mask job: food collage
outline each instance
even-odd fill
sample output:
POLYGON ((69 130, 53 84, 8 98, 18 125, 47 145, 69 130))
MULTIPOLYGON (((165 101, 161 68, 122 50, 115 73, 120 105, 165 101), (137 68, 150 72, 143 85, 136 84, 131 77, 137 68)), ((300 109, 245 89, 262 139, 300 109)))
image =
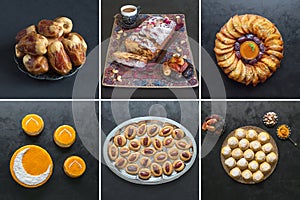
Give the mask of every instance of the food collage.
POLYGON ((242 0, 176 0, 172 1, 122 0, 117 1, 101 0, 65 0, 33 1, 2 0, 3 31, 1 31, 0 58, 3 73, 0 73, 0 145, 0 199, 54 199, 129 200, 140 198, 145 200, 160 199, 187 200, 252 199, 299 199, 300 177, 297 172, 300 166, 298 143, 300 139, 298 135, 300 115, 300 91, 298 87, 300 55, 297 50, 300 43, 300 1, 242 0))

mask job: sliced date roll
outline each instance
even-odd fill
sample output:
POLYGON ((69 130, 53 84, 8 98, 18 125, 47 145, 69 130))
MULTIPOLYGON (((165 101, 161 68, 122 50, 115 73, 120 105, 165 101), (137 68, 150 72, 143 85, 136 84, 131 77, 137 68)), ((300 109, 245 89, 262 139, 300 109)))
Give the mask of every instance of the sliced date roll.
POLYGON ((177 160, 173 162, 173 167, 176 172, 179 172, 183 170, 185 166, 184 162, 180 160, 177 160))
POLYGON ((159 133, 160 136, 166 137, 172 134, 173 130, 173 127, 171 126, 166 126, 162 128, 159 133))
POLYGON ((147 168, 145 167, 149 167, 152 161, 151 160, 149 157, 142 157, 140 160, 140 164, 141 166, 147 168))
POLYGON ((124 146, 120 148, 120 155, 124 157, 127 157, 130 153, 131 152, 129 148, 126 146, 124 146))
POLYGON ((128 125, 130 126, 127 126, 124 132, 124 136, 128 139, 131 140, 135 138, 136 134, 136 127, 132 125, 128 125))
POLYGON ((137 161, 139 159, 140 155, 140 153, 138 152, 134 152, 136 153, 132 153, 128 158, 128 161, 129 163, 133 163, 137 161))
POLYGON ((49 70, 49 67, 47 58, 44 56, 36 56, 28 55, 28 54, 23 57, 23 63, 27 71, 31 73, 31 74, 38 75, 45 73, 49 70))
POLYGON ((60 41, 55 41, 48 46, 48 50, 47 54, 51 65, 55 70, 57 72, 60 74, 64 75, 69 73, 72 69, 72 64, 69 57, 66 52, 63 45, 60 41))
POLYGON ((121 157, 117 158, 115 162, 115 166, 120 169, 126 168, 125 167, 127 164, 127 160, 125 158, 121 157))
POLYGON ((168 137, 164 139, 163 144, 165 147, 170 148, 173 146, 175 142, 173 138, 172 137, 168 137))
POLYGON ((189 149, 190 148, 190 144, 187 144, 189 143, 185 140, 183 139, 181 140, 180 140, 175 143, 177 148, 183 150, 189 149))
POLYGON ((180 157, 180 159, 186 162, 190 160, 192 156, 192 153, 191 152, 186 150, 186 151, 181 152, 180 157))
POLYGON ((146 147, 149 147, 150 146, 152 142, 150 137, 146 135, 146 136, 140 139, 141 146, 142 145, 146 147))
POLYGON ((150 137, 152 137, 156 136, 159 132, 160 128, 158 125, 154 124, 149 126, 148 127, 147 132, 150 137))
POLYGON ((166 161, 163 165, 162 167, 163 171, 164 174, 170 176, 173 172, 173 166, 171 162, 170 161, 166 161))
POLYGON ((119 152, 118 148, 113 144, 109 146, 108 150, 109 158, 113 161, 114 161, 118 158, 119 152))
POLYGON ((148 148, 144 148, 141 152, 144 156, 153 156, 156 152, 156 150, 155 149, 151 147, 146 147, 148 148))
POLYGON ((144 179, 142 180, 146 180, 149 179, 151 176, 151 171, 147 168, 142 168, 138 173, 139 178, 144 179))
POLYGON ((185 134, 183 130, 179 129, 174 129, 172 133, 172 137, 177 140, 179 140, 185 137, 185 134))
POLYGON ((119 147, 121 147, 125 145, 127 141, 125 137, 126 136, 120 135, 116 135, 113 140, 115 145, 119 147))
POLYGON ((166 161, 168 158, 168 154, 165 152, 160 152, 154 155, 154 161, 158 163, 162 163, 166 161))
POLYGON ((137 130, 137 135, 140 136, 144 135, 146 133, 147 129, 147 125, 144 123, 140 125, 139 126, 137 130))
POLYGON ((139 166, 136 164, 128 164, 125 169, 128 174, 135 175, 137 174, 139 170, 139 166))
POLYGON ((163 145, 160 139, 156 138, 153 138, 153 139, 152 143, 155 149, 159 151, 162 150, 163 146, 163 145))
POLYGON ((132 140, 129 142, 129 148, 134 151, 138 151, 139 150, 141 146, 140 142, 136 139, 132 140))
POLYGON ((151 171, 153 175, 153 176, 157 177, 161 176, 163 172, 162 167, 158 164, 156 163, 152 163, 150 167, 151 171))
POLYGON ((173 148, 168 150, 168 154, 169 158, 173 159, 171 160, 176 160, 179 156, 179 152, 177 148, 173 148))

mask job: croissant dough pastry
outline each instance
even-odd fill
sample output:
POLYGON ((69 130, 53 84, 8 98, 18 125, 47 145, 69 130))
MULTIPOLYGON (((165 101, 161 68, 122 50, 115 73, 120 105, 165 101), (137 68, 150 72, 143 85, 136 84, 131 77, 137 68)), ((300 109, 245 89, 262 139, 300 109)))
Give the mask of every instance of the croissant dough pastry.
POLYGON ((263 83, 279 68, 281 60, 283 57, 283 42, 281 34, 274 24, 267 19, 261 16, 250 14, 246 14, 242 15, 236 15, 228 20, 228 21, 220 30, 216 35, 215 46, 214 50, 219 67, 228 75, 228 77, 236 81, 247 85, 251 84, 255 86, 259 83, 263 83))

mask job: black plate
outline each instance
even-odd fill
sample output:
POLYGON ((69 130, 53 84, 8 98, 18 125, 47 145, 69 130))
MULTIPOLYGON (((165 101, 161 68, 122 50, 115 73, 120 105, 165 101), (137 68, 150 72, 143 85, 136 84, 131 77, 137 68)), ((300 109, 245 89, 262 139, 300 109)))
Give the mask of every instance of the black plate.
POLYGON ((18 58, 15 56, 14 55, 14 59, 17 65, 18 69, 22 72, 26 74, 30 77, 39 80, 43 80, 54 81, 61 80, 61 79, 69 77, 77 73, 78 71, 84 64, 80 65, 81 66, 75 67, 73 66, 72 70, 68 73, 69 74, 63 75, 59 74, 56 72, 49 66, 50 68, 48 72, 44 74, 39 75, 35 75, 28 72, 25 67, 23 63, 22 59, 18 58))

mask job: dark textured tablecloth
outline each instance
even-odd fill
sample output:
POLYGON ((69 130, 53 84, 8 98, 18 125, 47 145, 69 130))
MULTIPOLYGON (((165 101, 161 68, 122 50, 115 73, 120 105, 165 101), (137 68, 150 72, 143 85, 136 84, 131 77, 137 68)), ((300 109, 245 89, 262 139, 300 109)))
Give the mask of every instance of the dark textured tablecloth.
POLYGON ((75 142, 70 148, 64 149, 57 146, 53 141, 53 134, 55 129, 60 125, 67 124, 76 128, 72 116, 72 102, 0 102, 0 129, 0 159, 0 199, 7 200, 15 200, 24 199, 58 200, 65 199, 80 200, 85 199, 98 200, 99 186, 99 163, 86 149, 83 145, 78 134, 75 142), (24 188, 14 181, 10 174, 9 163, 12 155, 20 147, 29 144, 33 144, 38 145, 46 149, 51 156, 54 164, 53 173, 49 180, 42 186, 37 188, 31 189, 24 188), (29 137, 22 131, 21 122, 23 117, 30 113, 35 113, 40 115, 43 119, 45 123, 45 127, 43 131, 39 136, 33 137, 29 137), (67 177, 63 170, 63 164, 65 159, 72 155, 77 155, 83 158, 86 163, 86 172, 80 178, 74 179, 67 177))
MULTIPOLYGON (((140 5, 142 9, 140 13, 151 13, 158 14, 162 13, 173 14, 182 13, 180 14, 185 14, 188 36, 198 43, 199 39, 199 17, 198 0, 194 0, 184 1, 180 0, 172 1, 163 1, 155 2, 157 1, 139 0, 134 0, 130 1, 122 0, 113 3, 109 0, 103 0, 101 6, 102 6, 101 15, 101 31, 102 53, 101 58, 102 66, 104 66, 108 44, 112 29, 114 19, 113 16, 121 11, 119 10, 123 5, 128 4, 140 5)), ((180 98, 193 99, 198 98, 199 87, 192 89, 176 89, 172 90, 166 89, 130 89, 122 88, 116 89, 102 86, 102 97, 105 98, 111 98, 111 97, 119 99, 140 98, 146 99, 148 98, 152 99, 169 98, 175 98, 179 96, 184 96, 180 98), (131 95, 126 95, 130 93, 134 93, 131 95)), ((194 47, 193 53, 195 64, 198 65, 198 58, 199 53, 198 44, 196 49, 194 47)))
MULTIPOLYGON (((1 8, 0 16, 1 20, 1 28, 0 37, 1 41, 0 48, 0 67, 1 71, 0 76, 0 98, 72 98, 72 91, 74 82, 76 75, 59 81, 40 81, 33 79, 19 71, 14 61, 14 54, 15 36, 19 31, 32 24, 37 24, 42 19, 53 19, 60 16, 66 16, 72 19, 74 26, 73 30, 81 34, 85 39, 88 45, 88 53, 97 46, 99 42, 99 2, 96 0, 50 0, 46 1, 40 0, 28 0, 24 1, 14 0, 2 0, 0 4, 1 8)), ((90 98, 88 97, 84 96, 78 98, 90 98)))
MULTIPOLYGON (((266 82, 255 87, 251 86, 245 86, 230 79, 219 69, 215 71, 222 75, 216 79, 222 79, 225 86, 227 98, 282 98, 300 98, 300 91, 298 87, 299 83, 300 66, 300 57, 298 49, 300 44, 300 34, 299 30, 300 24, 300 1, 288 0, 284 1, 278 0, 254 0, 250 1, 246 0, 206 0, 202 2, 202 17, 201 21, 202 27, 202 35, 201 44, 213 59, 215 63, 214 67, 218 69, 213 49, 214 47, 215 35, 220 29, 229 19, 231 17, 237 14, 255 14, 263 16, 273 22, 277 27, 282 35, 284 42, 284 57, 281 63, 281 67, 266 82)), ((213 91, 207 90, 214 84, 206 85, 204 79, 210 75, 204 73, 208 71, 208 63, 202 63, 202 77, 205 76, 202 80, 202 98, 220 98, 224 99, 225 97, 219 94, 212 96, 213 91)))
MULTIPOLYGON (((178 179, 171 182, 160 185, 151 186, 147 185, 139 185, 128 182, 115 175, 102 161, 101 172, 101 182, 102 186, 101 191, 101 200, 112 200, 120 199, 124 200, 141 199, 145 200, 162 199, 168 199, 179 200, 183 199, 190 200, 199 200, 199 170, 198 172, 199 162, 197 158, 196 158, 195 162, 191 168, 183 175, 178 179)), ((130 102, 128 105, 128 113, 125 113, 126 109, 121 109, 128 103, 122 102, 114 103, 113 107, 119 107, 120 109, 119 113, 112 114, 111 102, 102 102, 102 132, 103 130, 102 139, 102 144, 107 136, 117 125, 116 121, 128 114, 133 118, 138 117, 149 116, 149 112, 153 114, 158 113, 159 115, 154 116, 163 116, 160 114, 164 108, 166 117, 180 123, 181 119, 186 114, 180 113, 180 106, 183 102, 158 102, 154 101, 152 102, 130 102), (151 105, 160 105, 162 109, 154 111, 151 111, 151 105)), ((194 124, 197 128, 198 122, 198 114, 189 116, 189 121, 194 122, 194 124)), ((185 112, 190 112, 190 110, 197 109, 192 106, 185 112)), ((190 131, 196 127, 192 128, 186 126, 185 127, 190 131)), ((197 139, 199 134, 195 136, 197 145, 198 143, 197 139)), ((198 131, 194 131, 193 133, 198 133, 198 131)), ((198 105, 193 103, 192 105, 198 105)))
MULTIPOLYGON (((299 171, 300 165, 299 159, 300 155, 299 146, 295 147, 290 141, 283 141, 277 138, 276 133, 276 128, 266 128, 262 122, 262 116, 269 111, 273 111, 277 113, 279 117, 279 124, 287 124, 291 127, 292 133, 292 137, 296 142, 300 143, 299 131, 300 125, 300 115, 298 111, 300 108, 299 102, 228 102, 224 104, 227 108, 226 120, 226 127, 225 131, 212 151, 206 157, 202 158, 202 176, 201 184, 203 200, 219 199, 242 200, 270 200, 275 199, 286 200, 299 199, 300 175, 299 171), (246 125, 252 125, 260 127, 269 132, 274 139, 277 145, 279 154, 279 160, 276 169, 270 177, 261 183, 253 185, 246 185, 236 182, 228 176, 222 166, 220 159, 220 153, 222 144, 227 135, 233 130, 246 125)), ((202 102, 202 119, 211 114, 211 102, 202 102)), ((205 135, 202 131, 201 137, 203 142, 205 135)), ((221 111, 220 105, 215 112, 221 111)))

